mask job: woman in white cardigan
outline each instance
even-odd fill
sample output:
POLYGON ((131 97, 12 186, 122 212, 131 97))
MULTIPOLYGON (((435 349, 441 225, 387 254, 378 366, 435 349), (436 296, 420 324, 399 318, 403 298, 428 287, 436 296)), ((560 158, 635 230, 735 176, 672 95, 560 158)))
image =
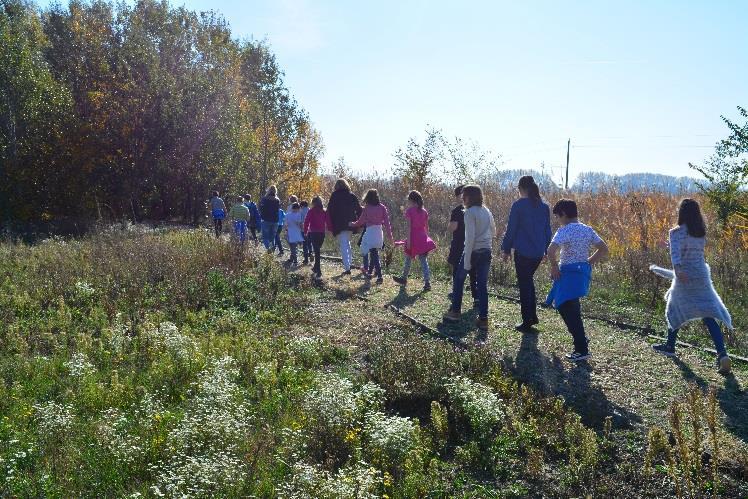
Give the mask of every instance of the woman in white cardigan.
POLYGON ((665 295, 666 301, 666 316, 668 327, 668 338, 666 343, 653 346, 656 352, 669 356, 674 356, 678 330, 686 323, 693 320, 701 319, 709 331, 716 349, 718 370, 722 374, 727 374, 731 371, 730 359, 727 353, 719 321, 731 330, 732 324, 730 315, 713 286, 709 267, 705 261, 704 252, 706 240, 706 226, 698 202, 692 199, 683 199, 680 204, 678 214, 678 226, 670 230, 670 248, 673 271, 654 266, 650 267, 656 274, 673 279, 673 283, 665 295))

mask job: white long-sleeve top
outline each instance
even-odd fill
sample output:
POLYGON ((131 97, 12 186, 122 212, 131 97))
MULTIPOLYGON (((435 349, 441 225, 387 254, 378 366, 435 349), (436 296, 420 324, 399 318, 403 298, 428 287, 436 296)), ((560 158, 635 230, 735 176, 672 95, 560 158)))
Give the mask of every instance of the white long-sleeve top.
POLYGON ((472 266, 471 258, 474 251, 482 249, 492 249, 492 243, 496 233, 496 229, 494 219, 490 211, 484 206, 473 206, 465 210, 464 216, 465 232, 464 261, 464 266, 465 270, 471 270, 472 266))

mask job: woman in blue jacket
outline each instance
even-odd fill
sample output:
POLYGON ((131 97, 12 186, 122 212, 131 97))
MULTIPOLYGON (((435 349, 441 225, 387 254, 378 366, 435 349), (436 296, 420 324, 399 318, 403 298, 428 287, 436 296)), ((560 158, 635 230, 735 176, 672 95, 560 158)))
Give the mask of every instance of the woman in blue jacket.
POLYGON ((544 257, 551 241, 550 208, 542 199, 537 185, 532 176, 524 176, 519 179, 518 187, 520 198, 514 202, 511 208, 507 227, 502 243, 503 258, 506 263, 514 249, 514 260, 520 296, 522 321, 514 327, 519 331, 527 331, 538 323, 536 305, 537 301, 534 280, 534 275, 544 257))

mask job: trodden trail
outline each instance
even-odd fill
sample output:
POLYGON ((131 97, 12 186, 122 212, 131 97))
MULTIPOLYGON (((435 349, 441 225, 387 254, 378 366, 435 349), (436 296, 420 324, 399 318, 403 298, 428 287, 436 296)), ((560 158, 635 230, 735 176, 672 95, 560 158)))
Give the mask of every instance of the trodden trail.
MULTIPOLYGON (((612 418, 613 428, 645 430, 654 424, 666 426, 668 410, 672 401, 684 395, 692 382, 703 388, 714 387, 721 408, 725 414, 725 428, 741 444, 748 442, 748 396, 743 387, 748 379, 748 364, 734 361, 732 375, 724 377, 716 372, 712 356, 697 349, 680 349, 678 358, 666 358, 654 353, 646 337, 616 327, 603 321, 585 320, 593 358, 576 366, 562 358, 571 346, 571 339, 561 319, 554 310, 539 309, 540 324, 536 333, 519 333, 513 329, 519 313, 517 304, 492 296, 490 300, 490 327, 487 344, 478 348, 488 348, 491 354, 500 360, 509 375, 545 395, 562 397, 568 406, 578 413, 586 425, 601 430, 607 417, 612 418)), ((400 287, 387 274, 382 285, 366 279, 355 268, 352 275, 343 275, 340 263, 323 260, 323 279, 318 283, 322 291, 312 306, 323 310, 326 319, 317 332, 335 341, 349 341, 349 336, 340 335, 340 326, 352 322, 355 327, 365 328, 373 321, 407 321, 402 317, 395 317, 394 309, 400 310, 411 319, 437 332, 434 338, 452 338, 472 349, 477 331, 473 324, 474 314, 467 299, 462 321, 456 324, 443 324, 441 317, 448 307, 449 282, 434 280, 431 292, 422 292, 422 280, 412 277, 407 287, 400 287)), ((301 266, 289 271, 311 280, 310 267, 301 266)))

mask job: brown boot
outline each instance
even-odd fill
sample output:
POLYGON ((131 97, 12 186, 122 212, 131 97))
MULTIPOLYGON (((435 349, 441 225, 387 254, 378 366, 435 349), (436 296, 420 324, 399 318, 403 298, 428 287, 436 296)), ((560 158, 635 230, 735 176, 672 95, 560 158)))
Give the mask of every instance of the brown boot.
POLYGON ((477 318, 475 322, 477 328, 483 331, 487 331, 489 328, 489 323, 488 318, 477 318))

